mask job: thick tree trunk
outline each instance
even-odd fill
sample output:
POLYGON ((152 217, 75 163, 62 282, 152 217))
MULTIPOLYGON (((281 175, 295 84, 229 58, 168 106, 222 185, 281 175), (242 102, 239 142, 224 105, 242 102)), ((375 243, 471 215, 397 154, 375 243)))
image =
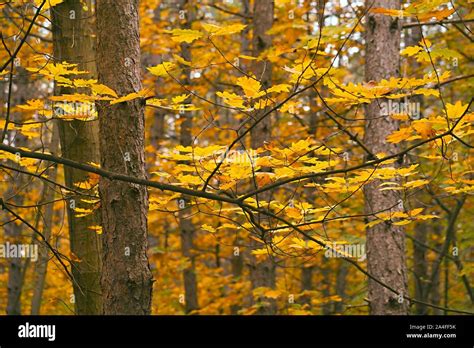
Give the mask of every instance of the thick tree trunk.
MULTIPOLYGON (((101 178, 99 182, 103 230, 103 273, 101 279, 104 314, 151 314, 152 276, 147 256, 147 225, 148 197, 146 188, 138 185, 101 178)), ((115 90, 118 95, 123 96, 142 90, 140 76, 140 49, 138 15, 138 0, 97 0, 97 61, 99 82, 115 90)), ((140 178, 145 178, 144 139, 144 103, 140 98, 113 105, 99 103, 100 145, 101 165, 104 169, 140 178)))
MULTIPOLYGON (((83 203, 84 196, 77 195, 70 198, 67 205, 71 252, 77 257, 78 261, 72 261, 72 274, 75 280, 73 284, 75 304, 75 310, 77 314, 100 314, 102 310, 102 304, 100 284, 101 263, 100 256, 101 243, 100 236, 87 227, 100 225, 100 211, 96 210, 91 214, 81 217, 76 217, 75 208, 90 209, 92 205, 83 203)), ((89 75, 81 75, 81 78, 89 79, 96 78, 95 51, 95 24, 92 9, 92 0, 67 0, 53 8, 52 14, 54 55, 57 61, 78 64, 78 69, 88 71, 89 75), (84 11, 84 5, 88 7, 88 11, 84 11)), ((81 163, 99 163, 99 144, 98 121, 72 120, 74 121, 59 121, 58 125, 62 156, 81 163)), ((87 172, 64 166, 65 185, 73 188, 75 183, 87 181, 89 177, 87 172)), ((55 91, 56 95, 76 92, 69 88, 56 86, 55 91)))
MULTIPOLYGON (((270 0, 260 0, 254 2, 253 15, 253 34, 252 41, 253 55, 258 56, 272 45, 272 38, 265 33, 273 26, 274 6, 274 1, 270 0)), ((250 258, 250 275, 252 290, 260 287, 275 288, 276 269, 273 260, 269 259, 260 262, 259 263, 253 255, 250 258)), ((251 147, 254 149, 262 147, 271 137, 271 118, 269 114, 251 131, 251 147)), ((256 62, 253 67, 253 72, 255 76, 261 83, 263 89, 267 88, 271 85, 272 70, 271 63, 265 60, 256 62)), ((256 300, 259 305, 257 313, 267 315, 276 314, 277 310, 276 302, 271 299, 265 298, 256 300)), ((267 201, 270 197, 270 193, 265 193, 258 196, 259 200, 267 201)), ((268 110, 266 108, 255 113, 255 120, 260 117, 268 110)), ((253 248, 262 248, 261 244, 252 239, 251 244, 253 248)), ((260 223, 266 224, 263 216, 259 216, 260 223)))
MULTIPOLYGON (((402 297, 408 295, 405 253, 404 227, 387 224, 379 224, 367 229, 367 262, 369 274, 396 290, 396 294, 369 278, 368 295, 371 314, 408 314, 408 302, 402 297)), ((366 54, 365 59, 366 81, 374 81, 399 76, 400 21, 398 17, 369 13, 366 20, 366 54)), ((364 141, 369 150, 375 154, 380 153, 393 154, 399 151, 399 146, 387 143, 386 137, 398 129, 399 123, 387 115, 382 115, 380 103, 385 101, 381 99, 366 106, 366 123, 364 141)), ((399 197, 396 191, 379 191, 380 180, 375 180, 364 187, 365 203, 365 212, 370 215, 387 208, 395 211, 404 209, 399 202, 399 197)), ((375 8, 400 9, 400 0, 376 0, 366 1, 366 5, 375 8)), ((369 215, 369 221, 375 218, 369 215)))

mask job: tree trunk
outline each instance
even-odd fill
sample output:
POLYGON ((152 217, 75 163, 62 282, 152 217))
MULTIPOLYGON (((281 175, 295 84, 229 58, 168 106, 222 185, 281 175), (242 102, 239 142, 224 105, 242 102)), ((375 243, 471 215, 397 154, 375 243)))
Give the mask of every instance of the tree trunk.
MULTIPOLYGON (((38 258, 36 265, 33 284, 33 294, 31 302, 31 315, 39 315, 40 311, 49 258, 49 248, 43 243, 39 243, 38 258)), ((44 210, 43 227, 43 234, 47 242, 49 242, 51 237, 53 224, 54 206, 55 188, 49 183, 43 181, 43 188, 42 197, 40 203, 41 204, 47 204, 44 210)), ((53 125, 53 131, 51 137, 51 142, 48 150, 53 154, 57 154, 59 147, 59 137, 56 125, 53 125)), ((48 174, 49 179, 56 182, 57 172, 57 166, 53 165, 48 174)), ((42 211, 42 205, 38 206, 38 218, 43 215, 42 211)))
MULTIPOLYGON (((8 260, 7 302, 6 313, 8 315, 21 315, 21 301, 20 301, 22 289, 22 259, 19 257, 13 257, 8 260)), ((23 195, 21 194, 22 184, 24 180, 22 174, 18 173, 13 173, 12 176, 10 186, 5 194, 9 199, 10 202, 19 206, 23 205, 24 199, 23 195)), ((11 221, 4 225, 5 236, 7 241, 12 244, 16 244, 21 243, 22 224, 18 224, 14 221, 11 221)), ((16 146, 26 146, 22 135, 17 135, 15 143, 16 146)), ((9 221, 12 217, 5 214, 5 220, 9 221)), ((13 166, 17 167, 16 162, 13 166)))
MULTIPOLYGON (((9 315, 21 315, 21 296, 23 284, 23 277, 29 260, 26 260, 23 265, 22 258, 16 257, 8 260, 9 272, 8 270, 7 293, 7 304, 6 313, 9 315)), ((23 104, 30 98, 32 90, 30 86, 31 81, 29 79, 26 70, 21 67, 17 67, 14 72, 11 105, 18 105, 23 104)), ((6 193, 6 197, 14 204, 20 206, 24 204, 24 189, 23 185, 26 180, 25 175, 18 173, 12 173, 11 181, 6 193)), ((15 222, 11 222, 5 225, 5 236, 8 241, 13 244, 23 243, 21 239, 24 224, 18 224, 15 222)), ((20 132, 16 131, 14 132, 8 132, 6 136, 13 135, 13 137, 8 139, 10 144, 19 147, 27 147, 28 138, 20 132)), ((23 121, 23 115, 16 113, 11 113, 11 120, 20 122, 23 121)), ((10 163, 14 167, 21 167, 16 163, 10 163)), ((6 221, 12 218, 6 214, 6 221)), ((2 101, 2 106, 6 104, 6 99, 2 101)))
MULTIPOLYGON (((70 198, 67 205, 71 252, 77 257, 78 261, 72 260, 72 274, 75 280, 73 285, 76 314, 100 314, 102 310, 102 302, 100 284, 101 264, 100 255, 101 243, 100 236, 88 227, 100 224, 100 212, 97 208, 93 213, 82 217, 76 217, 74 210, 78 208, 91 209, 91 205, 83 202, 84 196, 77 195, 70 198)), ((95 26, 92 9, 92 0, 67 0, 53 8, 52 15, 54 55, 58 62, 64 62, 78 64, 78 69, 90 72, 86 75, 81 75, 81 78, 88 79, 96 78, 95 49, 95 26), (84 11, 84 5, 88 7, 88 11, 84 11)), ((99 163, 99 144, 98 121, 72 120, 74 121, 59 121, 58 125, 62 156, 80 163, 99 163)), ((73 188, 75 183, 87 181, 89 177, 88 173, 65 166, 64 173, 66 186, 73 188)), ((56 95, 76 92, 66 87, 56 86, 55 91, 56 95)), ((87 192, 77 187, 78 192, 87 192)))
MULTIPOLYGON (((427 272, 426 247, 414 241, 413 244, 413 278, 415 289, 414 298, 425 303, 427 299, 424 289, 425 289, 428 276, 427 272)), ((426 244, 428 239, 430 224, 421 222, 415 225, 414 239, 421 243, 426 244)), ((416 46, 422 39, 421 27, 414 27, 405 33, 405 46, 416 46)), ((415 60, 414 62, 410 62, 410 68, 411 74, 416 73, 421 68, 421 64, 415 60)), ((415 310, 416 314, 421 314, 425 313, 427 309, 426 306, 420 303, 415 303, 415 310)), ((411 97, 411 101, 418 103, 421 111, 422 105, 423 98, 419 95, 411 97)), ((414 197, 414 201, 424 193, 420 192, 414 197)), ((408 156, 405 161, 408 165, 412 164, 408 156)), ((405 73, 404 74, 405 77, 413 76, 405 73)), ((407 62, 404 63, 405 71, 407 67, 407 62)), ((418 153, 420 149, 414 150, 418 153)))
MULTIPOLYGON (((144 186, 101 178, 99 184, 103 230, 103 272, 101 280, 103 299, 103 309, 105 314, 129 314, 143 315, 151 313, 152 277, 147 256, 147 229, 148 195, 144 186)), ((123 96, 142 90, 140 76, 140 50, 138 12, 138 0, 97 0, 97 61, 99 82, 115 90, 118 95, 123 96)), ((144 152, 144 103, 141 98, 113 105, 98 103, 100 138, 101 168, 139 178, 146 178, 144 152)))
MULTIPOLYGON (((274 1, 269 0, 254 1, 253 16, 253 34, 252 41, 253 55, 258 56, 272 45, 272 38, 265 33, 272 27, 274 12, 274 1)), ((268 258, 258 263, 255 256, 251 255, 250 260, 250 275, 252 290, 260 287, 275 288, 276 269, 273 260, 268 258)), ((271 118, 269 114, 256 126, 251 131, 251 147, 255 149, 263 146, 265 142, 269 141, 271 137, 271 118)), ((271 62, 263 60, 256 62, 253 66, 253 72, 255 76, 261 83, 263 89, 268 88, 271 83, 272 71, 271 62)), ((258 308, 257 314, 269 315, 276 314, 277 310, 276 301, 268 298, 257 299, 258 308)), ((267 201, 270 197, 269 191, 258 196, 258 200, 267 201)), ((261 117, 269 109, 267 108, 255 113, 255 119, 261 117)), ((252 239, 251 243, 252 249, 262 247, 262 245, 252 239)), ((265 224, 264 217, 259 215, 259 222, 265 224)))
MULTIPOLYGON (((402 296, 408 296, 406 268, 404 227, 384 223, 367 228, 367 262, 369 274, 396 290, 396 294, 371 279, 368 280, 368 295, 371 314, 380 315, 408 314, 408 303, 402 296)), ((365 68, 367 81, 378 81, 399 76, 399 67, 400 27, 399 18, 379 14, 369 13, 367 17, 366 28, 366 45, 365 68)), ((386 137, 398 129, 399 122, 386 115, 382 115, 380 103, 386 100, 377 100, 366 106, 366 121, 364 142, 371 152, 375 154, 380 153, 393 154, 399 151, 399 146, 387 143, 386 137)), ((404 210, 399 201, 397 191, 379 191, 380 180, 375 180, 364 187, 365 203, 365 211, 370 221, 375 218, 369 215, 381 210, 388 209, 394 211, 404 210)), ((400 0, 376 0, 366 1, 366 5, 375 8, 400 9, 400 0)))
POLYGON ((346 297, 347 273, 348 275, 348 263, 344 260, 340 260, 336 278, 336 283, 335 287, 336 293, 342 300, 335 302, 334 306, 334 310, 335 314, 343 314, 342 312, 344 309, 344 301, 346 297))
MULTIPOLYGON (((192 206, 190 197, 184 195, 179 199, 180 205, 179 218, 179 222, 181 245, 181 249, 183 256, 190 260, 190 265, 183 270, 183 275, 185 294, 185 312, 190 313, 199 308, 197 292, 197 283, 195 267, 195 263, 196 253, 194 249, 194 237, 196 233, 196 229, 191 219, 192 213, 192 206)), ((185 147, 192 146, 192 141, 193 113, 184 111, 180 113, 180 118, 184 118, 180 128, 180 144, 185 147)), ((181 0, 180 7, 181 11, 185 11, 186 15, 185 21, 183 25, 183 29, 190 29, 194 16, 194 9, 190 7, 193 4, 187 0, 181 0)), ((181 43, 181 55, 184 60, 191 61, 191 57, 190 44, 186 43, 181 43)), ((189 86, 191 82, 189 70, 184 73, 184 85, 189 86)))

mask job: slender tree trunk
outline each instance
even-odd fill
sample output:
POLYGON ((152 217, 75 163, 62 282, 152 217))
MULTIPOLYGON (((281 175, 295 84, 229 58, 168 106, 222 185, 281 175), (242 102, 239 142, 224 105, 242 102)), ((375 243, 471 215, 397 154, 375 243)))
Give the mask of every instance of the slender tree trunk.
MULTIPOLYGON (((310 109, 308 133, 309 137, 317 138, 319 116, 317 111, 317 95, 314 89, 310 89, 308 94, 310 109)), ((314 289, 312 279, 315 268, 313 259, 311 261, 301 267, 301 280, 300 282, 302 291, 314 289)), ((324 29, 324 20, 325 0, 317 0, 317 22, 319 26, 318 32, 324 29)), ((306 197, 310 204, 315 205, 317 196, 316 192, 312 187, 305 190, 306 197)), ((305 295, 300 298, 301 303, 307 305, 309 310, 311 308, 311 296, 305 295)), ((308 11, 307 18, 308 30, 308 35, 313 35, 314 25, 310 22, 309 13, 308 11)), ((328 272, 322 272, 324 278, 328 277, 328 272)), ((329 280, 325 279, 324 283, 330 283, 329 280)), ((312 6, 311 1, 309 1, 309 6, 312 6)), ((308 155, 312 156, 315 154, 311 153, 308 155)), ((319 32, 315 35, 319 37, 319 32)))
MULTIPOLYGON (((21 315, 21 296, 23 284, 23 276, 29 261, 27 260, 23 263, 21 258, 18 257, 9 259, 8 265, 9 269, 7 285, 7 304, 6 313, 10 315, 21 315)), ((17 105, 24 104, 30 97, 32 90, 30 86, 31 82, 25 69, 21 67, 16 67, 14 71, 11 101, 11 105, 17 105)), ((23 174, 17 173, 13 173, 6 195, 7 199, 11 199, 11 203, 21 206, 24 202, 25 189, 23 186, 26 180, 23 174)), ((23 230, 23 225, 12 222, 5 225, 5 235, 8 241, 13 244, 22 243, 21 238, 23 230)), ((16 131, 7 133, 8 136, 13 135, 9 140, 12 145, 19 147, 27 147, 28 138, 20 132, 16 131)), ((11 120, 20 122, 23 121, 22 115, 17 113, 11 113, 11 120)), ((12 167, 21 167, 16 163, 12 163, 12 167)), ((11 216, 6 216, 6 220, 11 219, 11 216)), ((2 106, 6 105, 5 100, 2 106)))
MULTIPOLYGON (((33 294, 31 302, 31 315, 39 315, 41 306, 46 277, 48 261, 49 261, 49 250, 44 243, 38 243, 39 245, 38 259, 36 264, 33 284, 33 294)), ((44 210, 44 215, 41 211, 43 206, 39 206, 38 217, 43 216, 43 235, 49 243, 52 233, 54 210, 54 202, 55 193, 54 188, 48 182, 43 182, 42 198, 40 203, 47 204, 44 210)), ((51 142, 48 150, 53 154, 57 154, 59 147, 59 137, 56 125, 54 125, 53 131, 51 137, 51 142)), ((55 165, 50 170, 48 174, 49 179, 56 182, 57 172, 57 166, 55 165)))
MULTIPOLYGON (((253 15, 253 34, 252 41, 253 55, 258 56, 272 45, 272 38, 265 33, 273 26, 274 6, 274 1, 270 0, 260 0, 254 2, 253 15)), ((260 287, 275 288, 276 269, 273 260, 268 258, 259 263, 253 255, 250 258, 250 275, 252 290, 260 287)), ((267 116, 255 127, 251 130, 251 147, 254 149, 262 147, 271 137, 271 117, 267 116)), ((267 61, 259 61, 254 64, 253 69, 254 76, 261 82, 262 89, 268 88, 271 83, 272 71, 271 63, 267 61)), ((269 315, 277 313, 276 300, 265 298, 256 300, 259 305, 257 314, 269 315)), ((270 197, 269 192, 259 195, 258 200, 267 201, 270 197)), ((261 248, 261 244, 253 240, 251 242, 252 248, 261 248)), ((260 112, 255 113, 255 119, 261 117, 267 109, 265 109, 260 112)), ((259 216, 260 223, 265 224, 264 218, 259 216)))
MULTIPOLYGON (((73 285, 75 304, 75 310, 77 314, 100 314, 102 310, 102 302, 100 284, 101 263, 100 256, 101 243, 100 236, 88 227, 100 224, 100 213, 98 209, 86 216, 77 217, 74 210, 78 208, 85 209, 91 209, 91 205, 83 202, 86 196, 75 195, 69 200, 67 205, 71 252, 77 257, 78 261, 72 260, 72 274, 75 280, 73 285)), ((89 72, 89 75, 81 75, 81 78, 96 78, 95 51, 95 26, 92 8, 92 0, 66 0, 53 8, 52 14, 54 55, 58 62, 64 62, 78 64, 78 68, 89 72), (84 11, 84 5, 88 7, 88 11, 84 11)), ((99 144, 98 121, 73 120, 73 121, 58 121, 61 149, 63 157, 82 163, 99 163, 99 144)), ((89 180, 89 173, 65 166, 64 170, 65 182, 68 187, 74 187, 74 183, 83 182, 89 180)), ((56 86, 55 91, 56 95, 71 93, 75 92, 68 87, 56 86)))
MULTIPOLYGON (((244 268, 245 253, 241 246, 243 245, 242 240, 237 231, 233 243, 233 249, 231 259, 231 270, 234 284, 241 281, 244 268)), ((250 0, 241 0, 242 13, 245 17, 242 20, 242 24, 247 25, 240 34, 240 40, 241 44, 240 49, 241 54, 250 56, 252 54, 250 45, 249 34, 249 18, 251 14, 250 0)), ((238 128, 238 120, 229 114, 227 120, 226 120, 230 127, 234 129, 238 128)), ((231 306, 231 314, 236 315, 242 307, 241 303, 236 303, 231 306)), ((239 61, 239 67, 244 70, 247 68, 244 61, 239 61)))
MULTIPOLYGON (((405 251, 404 227, 385 224, 379 224, 367 229, 367 264, 369 273, 395 290, 396 294, 369 278, 368 291, 369 304, 371 314, 379 315, 408 314, 408 303, 402 296, 408 296, 405 251)), ((399 18, 369 12, 366 21, 366 45, 365 68, 367 81, 378 81, 399 76, 400 60, 399 56, 400 40, 400 27, 399 18)), ((399 146, 387 143, 386 137, 398 129, 399 123, 386 115, 382 115, 380 103, 387 101, 379 100, 366 106, 366 122, 364 142, 371 152, 375 154, 380 153, 393 154, 399 151, 399 146)), ((375 180, 364 187, 365 203, 365 214, 372 214, 383 209, 403 210, 396 191, 379 191, 380 180, 375 180)), ((400 0, 379 0, 371 1, 367 0, 366 5, 375 8, 400 9, 400 0)), ((370 221, 375 217, 369 216, 370 221)))
MULTIPOLYGON (((426 302, 426 296, 425 291, 427 279, 427 270, 426 249, 423 245, 413 242, 413 246, 414 250, 413 255, 413 277, 415 288, 415 299, 420 300, 418 301, 426 302)), ((419 223, 415 228, 415 239, 420 242, 426 245, 427 239, 427 234, 429 226, 425 223, 419 223)), ((423 314, 426 310, 426 306, 420 303, 416 303, 415 310, 417 314, 423 314)))
MULTIPOLYGON (((6 315, 21 315, 21 301, 20 301, 22 289, 22 259, 19 257, 13 257, 8 260, 7 300, 6 315)), ((23 175, 15 172, 11 180, 13 181, 6 193, 6 197, 12 197, 10 202, 16 205, 23 205, 24 198, 21 192, 21 188, 23 180, 23 175)), ((6 240, 12 244, 16 244, 21 243, 22 225, 12 221, 7 223, 4 228, 6 240)), ((25 146, 21 139, 17 139, 16 146, 25 146)), ((11 216, 6 216, 6 221, 10 220, 11 216)), ((18 138, 23 136, 19 135, 18 138)))
MULTIPOLYGON (((426 248, 418 243, 413 242, 413 278, 415 289, 414 298, 422 302, 426 302, 426 298, 425 289, 428 276, 427 271, 426 248)), ((421 41, 422 37, 421 27, 414 27, 405 33, 405 46, 412 46, 416 45, 421 41)), ((415 225, 415 231, 414 236, 416 240, 426 245, 428 239, 429 229, 430 227, 428 223, 424 222, 415 225)), ((426 306, 420 303, 415 303, 415 312, 418 314, 422 314, 427 310, 426 306)), ((410 69, 412 73, 417 72, 421 65, 418 61, 410 62, 410 69)), ((423 98, 419 95, 411 97, 411 102, 419 103, 421 111, 423 98)), ((408 165, 413 163, 408 156, 405 161, 408 165)), ((405 71, 407 67, 407 62, 404 63, 405 71)), ((424 194, 421 191, 415 198, 422 194, 424 194)), ((409 77, 406 73, 404 73, 404 76, 409 77)))
MULTIPOLYGON (((191 220, 192 206, 190 197, 182 195, 179 200, 180 204, 179 219, 179 223, 182 255, 190 260, 189 266, 183 270, 183 274, 185 294, 185 312, 189 313, 199 308, 198 302, 197 285, 195 266, 196 253, 194 249, 194 238, 197 230, 191 220)), ((193 112, 180 112, 180 115, 183 119, 180 130, 180 144, 183 146, 192 146, 192 142, 193 112)), ((194 16, 194 9, 191 1, 187 0, 181 0, 180 9, 186 13, 186 18, 182 28, 186 29, 190 29, 194 16)), ((190 44, 186 43, 181 43, 181 55, 184 60, 191 61, 191 55, 190 44)), ((191 82, 189 70, 184 75, 184 85, 189 86, 191 82)))
MULTIPOLYGON (((438 271, 433 274, 431 290, 427 292, 426 286, 425 289, 427 298, 430 298, 430 302, 434 305, 441 306, 440 279, 440 272, 438 271)), ((439 223, 434 226, 434 234, 437 238, 438 242, 434 246, 435 249, 440 250, 442 249, 441 237, 442 233, 442 227, 439 223)), ((432 312, 433 315, 441 315, 441 310, 433 307, 432 312)), ((434 267, 435 262, 433 262, 431 267, 434 267)), ((427 314, 426 308, 423 314, 427 314)))
MULTIPOLYGON (((101 280, 103 299, 103 309, 105 314, 151 314, 152 276, 147 256, 147 229, 148 195, 144 186, 101 178, 99 182, 103 231, 103 272, 101 280)), ((118 95, 123 96, 142 90, 140 76, 140 51, 138 9, 138 0, 97 0, 97 62, 99 82, 115 90, 118 95)), ((136 99, 113 105, 98 103, 100 135, 101 168, 139 178, 146 178, 144 147, 144 104, 142 99, 136 99)))
MULTIPOLYGON (((321 273, 322 277, 322 295, 325 300, 326 301, 329 297, 331 293, 331 280, 330 273, 331 275, 331 270, 328 263, 325 264, 325 265, 320 268, 321 273)), ((331 305, 329 302, 325 302, 324 302, 321 309, 323 315, 327 315, 330 314, 331 309, 331 305)))
POLYGON ((343 260, 340 260, 336 278, 336 283, 335 287, 336 293, 341 299, 342 301, 335 302, 334 309, 335 314, 341 314, 344 308, 344 302, 346 295, 346 289, 348 269, 348 263, 343 260))

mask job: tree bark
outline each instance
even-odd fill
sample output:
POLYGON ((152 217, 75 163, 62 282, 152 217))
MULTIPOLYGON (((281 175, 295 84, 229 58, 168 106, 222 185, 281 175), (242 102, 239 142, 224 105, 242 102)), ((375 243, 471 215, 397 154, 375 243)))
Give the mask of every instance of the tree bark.
MULTIPOLYGON (((43 243, 39 243, 38 258, 36 265, 33 284, 33 294, 31 302, 31 315, 40 315, 40 310, 46 278, 48 261, 49 261, 49 249, 43 243)), ((46 182, 43 182, 43 186, 42 197, 40 203, 41 204, 47 204, 44 210, 43 225, 43 234, 46 240, 49 242, 52 234, 54 211, 54 206, 55 188, 46 182)), ((56 125, 53 125, 53 129, 49 150, 53 154, 57 154, 59 147, 59 137, 56 125)), ((48 175, 49 179, 56 182, 57 172, 57 166, 52 166, 48 175)), ((43 215, 42 210, 42 205, 38 206, 38 218, 43 215)))
MULTIPOLYGON (((272 45, 272 38, 265 33, 273 26, 274 6, 274 1, 270 0, 260 0, 254 2, 253 15, 253 28, 252 47, 254 56, 258 56, 272 45)), ((258 262, 253 254, 250 258, 250 276, 252 289, 260 287, 275 288, 276 269, 273 260, 269 259, 258 262)), ((262 147, 271 137, 271 118, 270 115, 263 119, 260 123, 251 130, 251 147, 254 149, 262 147)), ((256 62, 253 66, 253 72, 255 76, 261 83, 263 89, 267 88, 271 85, 272 71, 271 62, 264 60, 256 62)), ((276 314, 277 310, 276 301, 266 298, 264 299, 257 299, 258 307, 257 314, 262 314, 267 315, 276 314)), ((258 200, 267 201, 270 197, 270 193, 264 193, 258 196, 258 200)), ((252 239, 251 244, 252 248, 261 248, 261 244, 252 239)), ((268 110, 266 108, 260 112, 255 113, 255 120, 260 117, 268 110)), ((259 221, 264 223, 263 217, 259 216, 259 221)))
MULTIPOLYGON (((190 197, 184 195, 179 198, 179 222, 181 245, 181 249, 183 256, 190 260, 190 265, 183 270, 183 275, 185 294, 185 312, 190 313, 199 308, 198 301, 198 292, 195 266, 196 252, 194 249, 194 238, 196 233, 196 229, 191 219, 192 213, 192 203, 190 197)), ((180 144, 185 147, 192 146, 192 142, 193 112, 180 112, 180 118, 183 118, 180 129, 180 144)), ((182 25, 183 29, 190 29, 194 16, 194 10, 192 2, 188 0, 181 0, 180 7, 180 11, 185 11, 186 15, 182 25)), ((190 44, 186 43, 181 43, 181 55, 184 60, 191 61, 191 55, 190 44)), ((188 87, 191 83, 190 73, 189 70, 184 73, 184 85, 188 87)))
MULTIPOLYGON (((408 314, 408 303, 402 296, 408 296, 405 251, 405 244, 404 227, 384 223, 367 228, 367 264, 369 273, 395 290, 396 294, 369 278, 368 283, 368 295, 371 314, 384 315, 408 314)), ((399 18, 369 12, 366 23, 366 42, 365 73, 367 81, 378 81, 399 76, 400 60, 399 56, 400 40, 400 27, 399 18)), ((398 122, 387 115, 382 115, 380 103, 386 100, 378 100, 366 105, 366 121, 364 143, 373 154, 382 153, 393 154, 399 151, 399 146, 387 142, 386 137, 398 129, 398 122)), ((371 221, 374 217, 369 215, 381 210, 390 209, 396 211, 404 210, 395 191, 379 191, 380 180, 375 180, 364 186, 365 204, 365 211, 371 221)), ((400 0, 380 0, 370 1, 366 0, 366 5, 375 8, 400 9, 400 0)))
MULTIPOLYGON (((16 257, 8 260, 7 303, 6 313, 9 315, 21 315, 21 298, 24 274, 28 265, 28 259, 23 263, 21 257, 16 257)), ((20 66, 14 69, 12 94, 11 99, 11 106, 23 104, 30 98, 32 91, 30 84, 31 82, 25 69, 20 66)), ((26 178, 23 174, 17 173, 13 173, 5 196, 14 204, 19 206, 23 205, 25 200, 24 193, 26 178)), ((23 224, 18 224, 15 222, 11 222, 5 225, 5 236, 10 243, 15 244, 22 243, 23 224)), ((27 147, 28 138, 20 132, 16 131, 7 133, 7 136, 13 135, 8 141, 18 147, 27 147)), ((18 113, 12 113, 11 117, 13 121, 23 122, 23 116, 18 113)), ((2 98, 2 106, 6 104, 6 99, 2 98)), ((16 163, 12 163, 12 167, 21 167, 16 163)), ((6 220, 12 219, 11 216, 6 215, 6 220)))
MULTIPOLYGON (((144 186, 101 178, 99 182, 103 230, 103 273, 101 279, 104 314, 130 314, 143 315, 151 313, 152 277, 147 256, 147 229, 148 195, 144 186)), ((140 76, 140 51, 138 9, 139 0, 97 0, 97 61, 99 82, 115 90, 118 95, 123 96, 142 90, 140 76)), ((140 178, 145 178, 144 131, 144 103, 141 98, 113 105, 98 103, 100 138, 101 168, 140 178)))
MULTIPOLYGON (((101 243, 101 237, 88 227, 100 224, 100 211, 97 209, 87 216, 76 217, 75 208, 91 209, 91 205, 83 203, 85 196, 75 195, 69 200, 67 206, 71 251, 79 260, 72 260, 72 274, 75 280, 73 284, 75 310, 76 314, 100 314, 102 310, 102 302, 100 285, 101 263, 100 255, 101 243)), ((58 63, 64 61, 78 65, 78 69, 90 72, 79 77, 86 79, 96 78, 95 49, 95 26, 92 9, 92 0, 67 0, 54 7, 52 14, 54 55, 58 63), (88 11, 84 11, 84 5, 88 7, 88 11)), ((81 163, 99 163, 99 138, 98 121, 85 121, 77 119, 70 121, 58 121, 58 125, 62 156, 81 163)), ((75 183, 90 180, 87 172, 64 166, 65 183, 69 187, 74 187, 75 183)), ((55 86, 55 95, 74 93, 75 91, 67 87, 55 86)), ((80 193, 88 191, 77 188, 80 193)))

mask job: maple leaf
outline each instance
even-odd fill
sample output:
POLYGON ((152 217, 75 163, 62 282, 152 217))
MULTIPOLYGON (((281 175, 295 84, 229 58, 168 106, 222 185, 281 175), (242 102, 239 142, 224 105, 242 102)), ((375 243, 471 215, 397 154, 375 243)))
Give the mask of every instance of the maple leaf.
POLYGON ((458 100, 455 104, 447 103, 446 105, 446 109, 448 118, 458 118, 462 116, 466 110, 468 106, 467 104, 462 104, 462 102, 458 100))
POLYGON ((217 230, 213 227, 207 224, 205 224, 200 227, 205 231, 207 231, 211 233, 215 233, 216 231, 217 230))
POLYGON ((181 43, 182 42, 191 43, 196 40, 202 37, 204 35, 200 32, 195 30, 187 29, 175 29, 171 30, 165 30, 166 34, 167 33, 173 34, 171 38, 173 41, 181 43))
POLYGON ((134 99, 147 97, 150 93, 149 89, 143 89, 139 91, 131 93, 127 95, 121 97, 112 101, 111 102, 110 104, 112 105, 128 101, 134 100, 134 99))
POLYGON ((162 63, 157 65, 153 67, 149 67, 147 68, 150 72, 152 74, 159 77, 167 76, 172 72, 177 69, 177 65, 171 62, 164 62, 162 63))
POLYGON ((413 56, 421 51, 423 51, 423 48, 419 46, 411 46, 407 47, 400 52, 403 55, 409 56, 413 56))
POLYGON ((244 101, 239 95, 225 91, 223 92, 217 92, 216 95, 224 99, 224 102, 229 105, 233 107, 244 109, 247 108, 243 105, 244 101))
POLYGON ((407 127, 404 127, 399 130, 394 132, 388 136, 387 137, 387 141, 393 143, 398 143, 402 141, 407 139, 412 133, 411 128, 407 127))
MULTIPOLYGON (((42 10, 43 11, 47 10, 63 2, 65 0, 46 0, 45 4, 43 5, 42 10)), ((43 0, 34 0, 34 3, 36 7, 39 7, 43 2, 43 0)))
POLYGON ((223 26, 223 27, 217 25, 204 23, 201 23, 201 26, 210 34, 215 36, 228 35, 229 35, 241 32, 246 26, 247 25, 239 24, 232 24, 227 26, 223 26))
POLYGON ((245 95, 249 98, 258 98, 265 94, 265 92, 261 91, 260 92, 261 87, 261 83, 257 80, 254 78, 245 76, 243 77, 238 78, 236 84, 242 88, 244 92, 245 95))

